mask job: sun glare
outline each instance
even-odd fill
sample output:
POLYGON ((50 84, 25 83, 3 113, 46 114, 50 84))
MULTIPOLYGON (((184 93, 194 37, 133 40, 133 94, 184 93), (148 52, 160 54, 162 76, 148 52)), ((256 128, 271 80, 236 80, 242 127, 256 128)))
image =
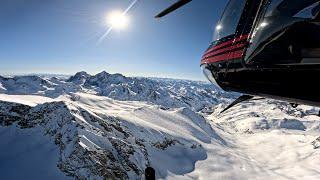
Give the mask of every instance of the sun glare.
POLYGON ((127 28, 129 21, 128 16, 123 13, 124 12, 118 11, 114 11, 110 13, 107 17, 107 21, 108 25, 110 25, 112 28, 117 29, 121 29, 119 30, 127 28))

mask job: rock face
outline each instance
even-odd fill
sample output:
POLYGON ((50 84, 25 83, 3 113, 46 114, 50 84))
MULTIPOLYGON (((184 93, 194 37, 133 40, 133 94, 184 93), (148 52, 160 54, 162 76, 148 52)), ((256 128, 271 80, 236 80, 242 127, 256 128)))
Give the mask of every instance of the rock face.
POLYGON ((85 82, 90 76, 89 74, 83 71, 76 73, 75 75, 70 77, 67 81, 68 82, 72 82, 79 85, 83 85, 85 82))

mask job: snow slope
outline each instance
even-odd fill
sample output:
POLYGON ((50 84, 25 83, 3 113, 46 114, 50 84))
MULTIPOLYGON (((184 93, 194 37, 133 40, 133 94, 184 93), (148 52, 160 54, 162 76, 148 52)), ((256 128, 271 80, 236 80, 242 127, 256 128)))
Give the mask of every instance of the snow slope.
POLYGON ((2 177, 17 179, 23 175, 32 179, 56 179, 75 178, 98 179, 142 179, 145 167, 150 166, 155 169, 157 178, 164 179, 320 179, 320 120, 318 108, 303 106, 294 109, 286 103, 270 100, 262 100, 242 103, 221 114, 221 110, 237 95, 222 92, 206 83, 181 80, 134 78, 125 77, 119 74, 112 75, 105 72, 93 76, 81 71, 67 80, 56 78, 44 78, 44 82, 36 78, 22 81, 17 77, 0 81, 3 85, 4 92, 0 96, 0 141, 5 143, 0 145, 0 166, 8 169, 0 173, 2 177), (31 168, 23 168, 35 158, 35 167, 40 167, 38 173, 31 168), (51 158, 44 165, 40 158, 49 154, 51 158), (18 152, 26 155, 23 161, 14 157, 18 152), (10 170, 15 164, 21 172, 17 175, 10 170), (158 98, 150 98, 155 91, 158 98), (15 88, 24 87, 23 91, 15 88))
POLYGON ((3 101, 9 102, 18 103, 30 106, 35 106, 42 103, 47 102, 52 102, 57 100, 50 98, 41 96, 33 95, 25 95, 27 96, 16 95, 0 94, 0 100, 3 101))
MULTIPOLYGON (((221 166, 218 171, 211 167, 205 169, 209 176, 225 179, 268 179, 272 178, 277 179, 319 179, 320 173, 319 169, 320 165, 319 161, 320 155, 320 151, 313 145, 316 139, 320 134, 320 119, 317 115, 320 109, 306 106, 301 106, 295 109, 285 103, 271 100, 259 100, 261 101, 243 103, 229 110, 224 114, 220 115, 221 107, 217 107, 216 111, 211 115, 210 119, 215 122, 215 126, 223 131, 220 132, 226 141, 230 143, 231 151, 227 150, 227 154, 233 165, 226 167, 225 172, 220 170, 221 166)), ((208 165, 201 162, 199 166, 208 165)))

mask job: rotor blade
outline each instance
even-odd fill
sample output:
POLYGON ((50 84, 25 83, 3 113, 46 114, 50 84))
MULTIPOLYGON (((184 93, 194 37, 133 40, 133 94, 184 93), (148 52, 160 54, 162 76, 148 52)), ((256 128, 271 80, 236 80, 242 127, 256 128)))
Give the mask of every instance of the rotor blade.
POLYGON ((154 17, 157 18, 161 18, 174 11, 188 3, 192 1, 193 0, 180 0, 174 4, 163 11, 156 16, 154 17))

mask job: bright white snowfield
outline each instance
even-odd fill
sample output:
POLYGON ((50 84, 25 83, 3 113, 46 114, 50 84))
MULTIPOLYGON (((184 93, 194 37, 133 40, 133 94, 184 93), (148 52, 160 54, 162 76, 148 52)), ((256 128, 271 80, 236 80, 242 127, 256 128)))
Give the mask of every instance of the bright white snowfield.
POLYGON ((295 110, 288 103, 271 100, 260 100, 241 103, 222 114, 219 113, 239 94, 223 92, 208 83, 182 80, 135 78, 126 77, 119 74, 110 74, 103 72, 93 76, 81 71, 68 79, 25 76, 9 78, 0 77, 0 179, 143 179, 145 167, 152 166, 156 171, 157 179, 308 179, 320 179, 320 125, 319 108, 300 105, 295 110))

